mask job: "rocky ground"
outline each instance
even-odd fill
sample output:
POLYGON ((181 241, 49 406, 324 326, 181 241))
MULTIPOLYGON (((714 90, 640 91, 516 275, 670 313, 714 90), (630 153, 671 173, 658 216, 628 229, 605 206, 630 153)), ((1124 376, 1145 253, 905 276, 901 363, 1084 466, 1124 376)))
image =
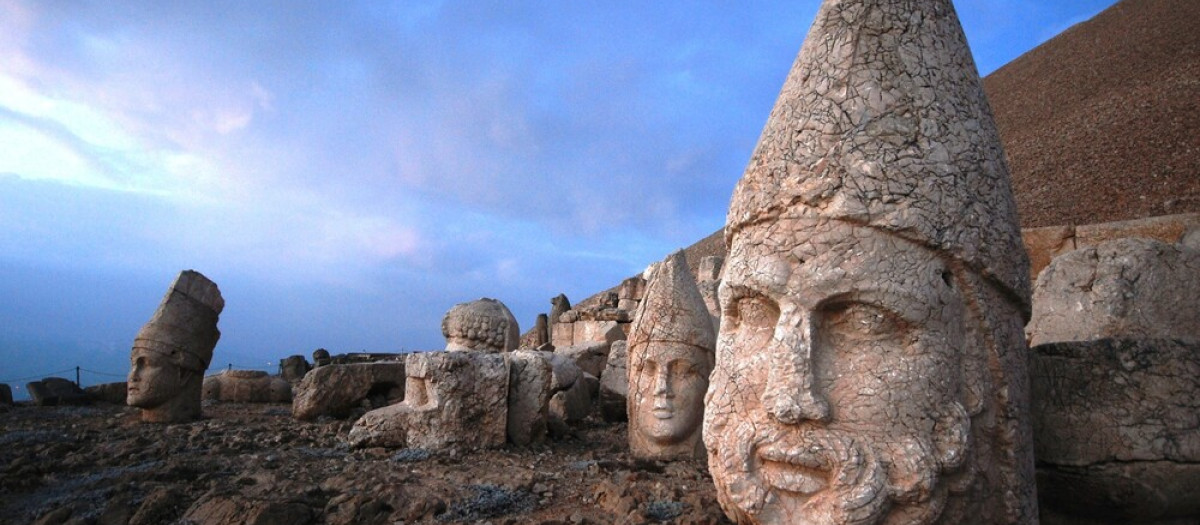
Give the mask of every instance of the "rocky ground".
POLYGON ((0 520, 4 523, 39 523, 156 524, 161 523, 352 524, 389 523, 728 523, 720 511, 706 466, 700 461, 668 463, 637 461, 627 452, 625 426, 591 419, 563 440, 523 449, 433 452, 417 449, 349 449, 344 442, 352 422, 332 420, 305 423, 292 419, 289 405, 219 404, 205 407, 205 419, 188 424, 162 425, 140 423, 136 409, 121 406, 61 407, 16 406, 0 413, 0 520))

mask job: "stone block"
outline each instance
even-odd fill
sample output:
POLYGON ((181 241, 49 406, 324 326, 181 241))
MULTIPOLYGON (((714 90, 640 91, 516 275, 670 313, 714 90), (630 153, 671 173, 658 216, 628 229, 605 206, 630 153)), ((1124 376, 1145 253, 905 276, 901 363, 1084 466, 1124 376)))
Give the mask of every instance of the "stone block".
POLYGON ((273 376, 262 370, 227 370, 218 374, 206 377, 203 382, 202 393, 202 400, 235 403, 287 403, 292 401, 292 385, 280 376, 273 376))
POLYGON ((608 356, 603 373, 600 377, 600 385, 598 399, 602 415, 605 420, 611 422, 627 421, 626 405, 628 394, 627 361, 627 341, 617 341, 612 344, 608 356))
POLYGON ((1075 249, 1075 228, 1071 226, 1050 226, 1052 227, 1032 228, 1022 230, 1022 239, 1030 258, 1030 274, 1031 280, 1036 280, 1037 275, 1057 256, 1075 249))
POLYGON ((564 347, 574 345, 574 323, 564 322, 555 322, 552 324, 551 343, 554 347, 564 347))
POLYGON ((1153 523, 1159 520, 1200 520, 1200 500, 1195 489, 1200 486, 1200 369, 1200 343, 1165 339, 1103 339, 1041 345, 1033 348, 1031 374, 1035 452, 1038 462, 1039 500, 1046 511, 1109 523, 1153 523))
POLYGON ((368 412, 355 423, 349 434, 349 442, 356 447, 376 446, 402 448, 422 448, 430 450, 491 448, 505 445, 507 430, 507 405, 509 389, 509 364, 507 353, 493 353, 446 351, 440 352, 415 353, 407 356, 405 365, 407 373, 404 402, 368 412))
POLYGON ((555 349, 555 353, 572 359, 579 368, 583 371, 597 377, 601 376, 607 363, 610 350, 610 343, 602 341, 598 342, 592 341, 566 347, 559 347, 555 349))
POLYGON ((1095 246, 1118 239, 1138 237, 1157 240, 1167 244, 1178 243, 1190 229, 1200 228, 1200 213, 1190 213, 1096 224, 1075 226, 1076 248, 1083 248, 1095 246))
POLYGON ((119 405, 125 405, 127 393, 127 382, 114 382, 90 386, 84 389, 85 393, 94 399, 102 402, 119 405))
POLYGON ((0 383, 0 406, 10 406, 14 405, 11 387, 6 383, 0 383))
POLYGON ((299 383, 307 372, 313 368, 304 356, 300 355, 293 355, 280 360, 280 376, 286 381, 292 384, 299 383))
POLYGON ((296 388, 293 400, 293 416, 300 420, 312 420, 322 416, 341 418, 348 417, 354 410, 366 404, 368 408, 378 408, 402 401, 404 397, 406 373, 404 361, 388 361, 384 362, 327 365, 316 368, 306 375, 296 388))
POLYGON ((40 406, 75 405, 90 403, 91 398, 73 382, 63 378, 51 377, 34 382, 26 383, 26 389, 35 405, 40 406))
POLYGON ((515 445, 524 446, 540 442, 545 438, 547 431, 548 406, 552 392, 553 370, 549 360, 543 353, 535 351, 520 350, 510 353, 510 370, 507 423, 507 434, 509 442, 515 445))
POLYGON ((1200 252, 1150 239, 1124 238, 1069 252, 1054 259, 1041 274, 1034 289, 1032 318, 1026 330, 1031 345, 1070 341, 1082 341, 1105 338, 1175 338, 1194 341, 1200 340, 1200 252))

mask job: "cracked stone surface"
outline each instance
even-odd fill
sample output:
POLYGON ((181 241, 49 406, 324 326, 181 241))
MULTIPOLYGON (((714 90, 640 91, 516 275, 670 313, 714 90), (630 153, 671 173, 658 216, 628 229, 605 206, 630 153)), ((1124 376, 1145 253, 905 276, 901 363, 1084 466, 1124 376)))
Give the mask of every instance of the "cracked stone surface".
POLYGON ((1200 342, 1200 250, 1150 239, 1128 238, 1105 242, 1096 246, 1072 251, 1054 258, 1039 276, 1034 292, 1033 319, 1026 328, 1031 345, 1070 341, 1084 341, 1105 338, 1177 338, 1200 342))
POLYGON ((1200 396, 1200 343, 1166 339, 1104 339, 1091 341, 1053 343, 1034 347, 1031 371, 1039 493, 1046 512, 1094 519, 1101 523, 1150 523, 1171 519, 1200 519, 1200 503, 1196 487, 1200 486, 1200 396))
POLYGON ((720 503, 729 517, 740 523, 972 523, 986 516, 989 523, 1035 523, 1037 519, 1024 324, 1029 318, 1029 263, 1023 247, 1003 154, 979 79, 952 5, 948 0, 826 0, 788 77, 731 202, 725 233, 728 252, 719 293, 722 315, 704 420, 704 439, 720 503))
POLYGON ((630 449, 635 456, 647 459, 666 460, 703 458, 705 454, 701 434, 705 393, 712 368, 715 337, 711 317, 694 279, 689 271, 684 253, 680 251, 669 256, 658 268, 648 285, 640 308, 634 320, 628 345, 628 411, 630 449))
POLYGON ((349 442, 355 447, 423 448, 431 450, 492 448, 505 445, 509 383, 509 362, 507 353, 445 351, 408 354, 405 361, 406 377, 404 401, 367 412, 354 425, 349 434, 349 442))
POLYGON ((518 323, 509 309, 499 300, 488 298, 482 298, 475 301, 455 305, 445 315, 442 322, 442 332, 447 341, 446 351, 471 350, 489 352, 504 352, 514 350, 519 346, 520 334, 518 323))
POLYGON ((217 325, 224 302, 217 285, 201 274, 192 270, 185 270, 178 275, 149 321, 142 327, 135 338, 131 354, 131 368, 127 383, 127 404, 142 408, 142 419, 146 422, 174 423, 198 419, 201 415, 202 382, 220 335, 217 325))

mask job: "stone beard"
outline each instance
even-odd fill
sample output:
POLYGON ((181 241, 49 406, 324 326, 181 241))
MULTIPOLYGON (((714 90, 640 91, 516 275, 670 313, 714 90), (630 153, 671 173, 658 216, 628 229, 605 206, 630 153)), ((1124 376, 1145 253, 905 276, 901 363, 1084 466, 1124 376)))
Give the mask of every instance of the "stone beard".
POLYGON ((749 225, 733 236, 720 296, 723 316, 717 340, 716 364, 706 402, 704 438, 721 505, 740 523, 797 523, 830 524, 970 522, 994 510, 996 495, 980 499, 979 492, 1002 485, 981 486, 974 450, 982 445, 975 438, 994 411, 984 409, 979 391, 989 392, 985 345, 978 341, 982 328, 968 326, 974 310, 968 275, 931 249, 881 231, 840 221, 786 218, 749 225))
POLYGON ((700 434, 704 405, 704 396, 708 386, 708 377, 713 367, 711 352, 687 343, 652 341, 645 344, 645 350, 630 354, 642 357, 633 363, 633 383, 629 390, 633 397, 634 408, 630 428, 634 451, 640 455, 650 455, 657 459, 698 458, 704 456, 700 434))

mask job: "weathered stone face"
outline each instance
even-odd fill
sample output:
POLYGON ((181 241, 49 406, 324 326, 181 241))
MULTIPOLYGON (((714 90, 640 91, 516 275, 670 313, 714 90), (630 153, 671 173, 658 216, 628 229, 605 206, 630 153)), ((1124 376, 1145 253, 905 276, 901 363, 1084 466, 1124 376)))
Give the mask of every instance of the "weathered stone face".
POLYGON ((148 422, 182 422, 199 418, 203 375, 211 360, 214 348, 220 336, 216 323, 225 303, 216 284, 197 272, 187 269, 179 274, 150 320, 143 326, 135 338, 131 355, 131 368, 127 381, 127 405, 142 408, 142 420, 148 422))
POLYGON ((653 459, 679 459, 705 456, 699 428, 704 414, 704 395, 713 366, 713 351, 715 340, 711 319, 682 252, 675 252, 662 263, 648 284, 643 303, 633 323, 629 340, 628 373, 629 400, 628 405, 630 451, 636 456, 653 459))
POLYGON ((171 360, 159 353, 134 347, 131 356, 131 369, 127 378, 127 405, 149 409, 159 407, 177 395, 184 377, 183 371, 171 360))
POLYGON ((688 344, 650 343, 638 363, 639 367, 635 372, 635 406, 633 413, 637 415, 637 435, 630 438, 649 442, 644 444, 645 448, 672 449, 681 444, 685 445, 678 455, 685 456, 694 455, 704 408, 704 395, 708 386, 708 376, 712 368, 712 358, 708 351, 688 344))
POLYGON ((497 299, 483 298, 472 302, 455 305, 446 314, 442 323, 443 334, 447 341, 446 351, 472 350, 487 352, 500 352, 513 350, 518 347, 520 334, 517 322, 507 307, 497 299))
POLYGON ((721 295, 724 312, 706 424, 711 469, 727 501, 755 522, 780 522, 801 514, 826 517, 829 523, 856 522, 855 518, 881 519, 891 509, 914 516, 940 508, 949 487, 942 473, 959 471, 969 444, 970 421, 959 399, 961 376, 945 372, 959 369, 958 352, 964 345, 963 318, 965 306, 949 281, 945 263, 933 251, 876 231, 837 222, 802 227, 794 221, 781 221, 749 229, 733 243, 721 295))
POLYGON ((1030 311, 1028 268, 999 138, 950 0, 825 0, 732 198, 725 233, 728 252, 719 293, 722 311, 715 366, 706 402, 704 440, 722 508, 740 523, 1028 523, 1037 519, 1028 410, 1027 356, 1020 330, 1030 311))

